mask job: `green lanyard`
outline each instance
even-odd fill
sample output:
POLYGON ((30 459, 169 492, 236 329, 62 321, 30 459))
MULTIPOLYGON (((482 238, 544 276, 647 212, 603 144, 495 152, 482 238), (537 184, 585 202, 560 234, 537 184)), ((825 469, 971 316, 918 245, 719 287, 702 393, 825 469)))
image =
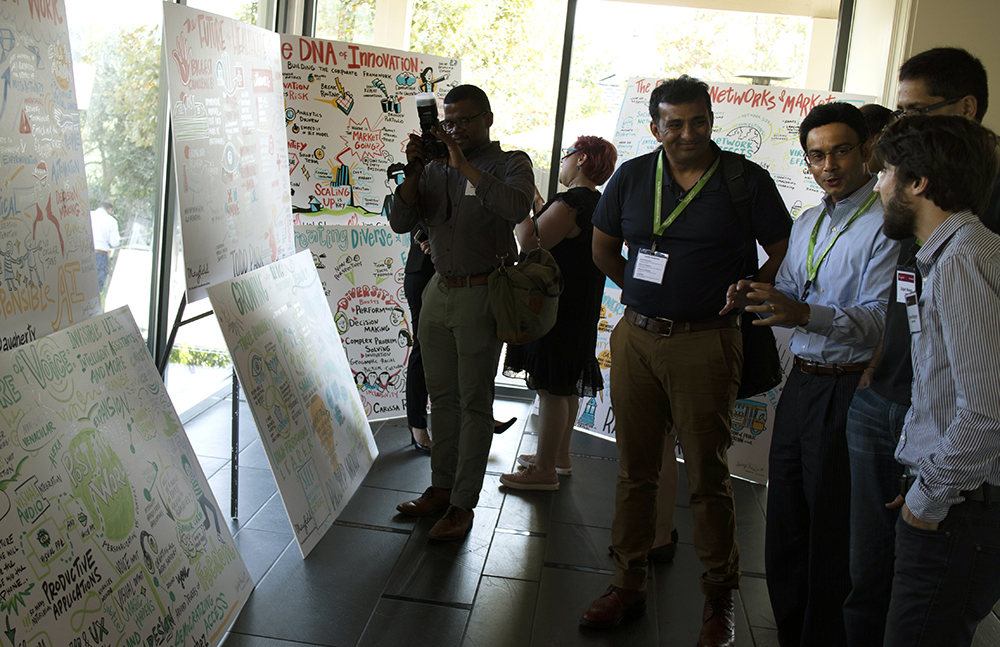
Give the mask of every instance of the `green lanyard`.
MULTIPOLYGON (((700 192, 719 166, 721 156, 716 157, 713 163, 694 186, 675 208, 667 218, 665 222, 661 222, 663 173, 663 149, 657 159, 656 188, 654 202, 654 213, 653 230, 654 236, 658 239, 685 209, 688 205, 700 192)), ((654 241, 653 252, 656 246, 654 241)))
POLYGON ((816 243, 823 219, 826 214, 826 207, 822 211, 812 231, 808 245, 806 263, 807 277, 802 294, 801 300, 805 301, 811 286, 818 273, 820 266, 831 249, 842 234, 862 215, 868 210, 878 197, 878 193, 872 192, 829 243, 815 262, 813 261, 816 243))

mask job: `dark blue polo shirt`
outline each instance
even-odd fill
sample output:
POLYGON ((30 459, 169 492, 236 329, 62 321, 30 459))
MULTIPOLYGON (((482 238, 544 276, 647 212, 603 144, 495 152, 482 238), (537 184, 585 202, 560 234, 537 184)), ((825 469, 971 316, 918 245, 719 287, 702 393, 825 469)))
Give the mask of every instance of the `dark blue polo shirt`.
MULTIPOLYGON (((661 285, 632 278, 639 247, 649 249, 653 241, 653 212, 658 150, 623 163, 608 183, 593 217, 594 226, 610 236, 623 239, 629 244, 622 302, 642 314, 685 322, 704 322, 716 319, 726 301, 727 288, 745 275, 745 246, 743 230, 729 196, 721 165, 699 194, 666 230, 656 249, 670 255, 661 285)), ((750 161, 744 160, 746 182, 751 198, 751 217, 755 238, 763 247, 789 237, 792 221, 773 181, 767 171, 750 161)), ((661 220, 665 220, 687 192, 672 182, 668 171, 664 177, 661 220)), ((721 151, 713 142, 712 149, 718 155, 721 151)))

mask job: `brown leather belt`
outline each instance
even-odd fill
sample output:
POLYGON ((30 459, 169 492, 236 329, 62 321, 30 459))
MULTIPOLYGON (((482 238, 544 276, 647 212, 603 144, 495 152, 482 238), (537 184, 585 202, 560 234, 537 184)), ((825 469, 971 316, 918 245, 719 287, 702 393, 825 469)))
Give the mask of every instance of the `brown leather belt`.
POLYGON ((108 255, 110 253, 107 251, 100 250, 96 250, 94 251, 98 254, 108 255))
POLYGON ((697 332, 710 330, 739 327, 739 315, 728 315, 712 321, 699 323, 679 322, 667 319, 655 317, 648 317, 637 312, 630 307, 626 307, 624 316, 626 320, 643 329, 653 333, 668 336, 673 334, 697 332))
POLYGON ((798 368, 801 372, 808 375, 831 376, 840 376, 850 374, 860 374, 870 365, 866 362, 855 363, 825 364, 810 361, 796 356, 794 359, 794 366, 798 368))
POLYGON ((452 288, 468 287, 484 285, 488 284, 489 273, 467 276, 455 277, 457 276, 447 277, 438 273, 437 275, 440 282, 447 287, 452 288))

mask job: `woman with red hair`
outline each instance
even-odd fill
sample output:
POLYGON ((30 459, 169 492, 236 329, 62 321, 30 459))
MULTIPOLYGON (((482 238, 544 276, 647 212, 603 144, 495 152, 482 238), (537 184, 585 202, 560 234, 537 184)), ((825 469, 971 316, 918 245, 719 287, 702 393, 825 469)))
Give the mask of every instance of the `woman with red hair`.
POLYGON ((511 488, 529 490, 556 490, 559 486, 558 474, 571 474, 569 446, 580 398, 594 396, 603 389, 603 379, 594 353, 596 344, 605 277, 592 261, 592 215, 600 197, 597 187, 607 181, 614 171, 617 153, 613 145, 600 137, 582 136, 563 154, 558 181, 568 189, 545 204, 536 190, 537 231, 533 219, 526 219, 516 226, 515 233, 522 250, 530 250, 539 244, 550 251, 560 267, 565 281, 565 288, 560 298, 556 324, 547 335, 531 343, 507 348, 504 372, 508 377, 524 377, 528 386, 538 392, 540 425, 536 454, 521 455, 517 460, 524 470, 500 476, 500 483, 511 488))

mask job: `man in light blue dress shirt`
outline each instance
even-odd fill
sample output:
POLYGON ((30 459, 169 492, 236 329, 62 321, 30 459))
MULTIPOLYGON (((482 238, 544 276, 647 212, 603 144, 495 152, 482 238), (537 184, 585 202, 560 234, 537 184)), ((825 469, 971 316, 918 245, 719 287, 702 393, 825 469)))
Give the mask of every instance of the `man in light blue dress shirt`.
POLYGON ((1000 370, 1000 239, 973 214, 986 205, 998 169, 996 135, 964 117, 905 117, 889 128, 878 148, 887 164, 877 188, 885 203, 885 234, 895 239, 913 235, 924 242, 915 257, 924 284, 921 294, 900 294, 907 304, 914 377, 912 401, 895 454, 912 477, 902 483, 903 493, 889 506, 902 509, 896 525, 895 568, 884 646, 970 646, 978 624, 1000 599, 1000 370))
POLYGON ((809 170, 824 193, 822 204, 805 211, 793 225, 787 254, 777 274, 775 285, 742 282, 730 289, 731 306, 746 305, 747 310, 770 316, 755 323, 795 327, 790 343, 795 359, 777 407, 769 463, 769 483, 765 557, 769 592, 781 647, 842 645, 846 642, 842 606, 851 586, 848 571, 850 476, 845 432, 846 415, 856 387, 881 336, 894 262, 898 254, 898 244, 882 235, 882 208, 866 165, 871 152, 865 120, 857 108, 842 102, 816 106, 800 125, 800 140, 809 170))

